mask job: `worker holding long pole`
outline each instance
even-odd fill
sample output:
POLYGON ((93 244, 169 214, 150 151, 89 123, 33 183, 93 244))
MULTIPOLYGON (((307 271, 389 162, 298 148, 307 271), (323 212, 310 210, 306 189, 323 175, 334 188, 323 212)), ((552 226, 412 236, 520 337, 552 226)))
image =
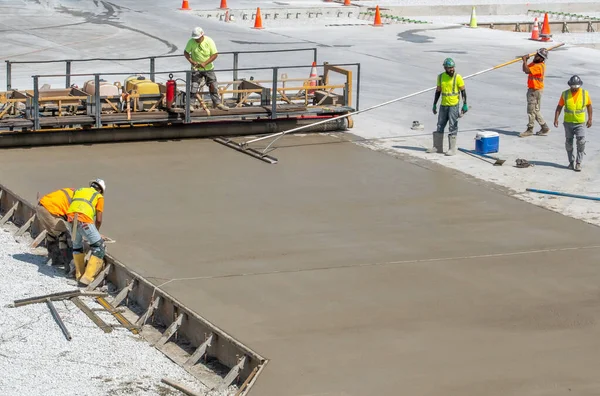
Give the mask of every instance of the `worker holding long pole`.
POLYGON ((543 136, 547 135, 550 130, 541 113, 541 102, 544 85, 544 79, 546 67, 545 61, 548 59, 548 51, 544 48, 540 48, 536 53, 532 62, 528 64, 527 62, 530 56, 526 55, 522 57, 522 71, 528 75, 527 82, 528 89, 527 92, 527 108, 528 120, 527 129, 518 136, 525 137, 533 135, 534 122, 537 121, 542 128, 535 135, 543 136))

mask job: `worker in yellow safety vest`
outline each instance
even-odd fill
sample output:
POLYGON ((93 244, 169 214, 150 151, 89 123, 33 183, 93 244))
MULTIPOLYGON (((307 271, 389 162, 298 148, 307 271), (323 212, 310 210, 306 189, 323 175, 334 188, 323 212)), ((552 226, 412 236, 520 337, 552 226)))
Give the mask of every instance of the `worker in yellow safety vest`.
POLYGON ((100 179, 91 180, 88 187, 80 188, 76 190, 73 196, 72 202, 67 212, 68 220, 72 227, 76 223, 75 237, 73 237, 73 257, 75 269, 75 278, 81 283, 85 285, 89 285, 102 269, 104 263, 105 247, 104 240, 99 232, 102 222, 104 207, 104 196, 106 186, 104 180, 100 179), (82 239, 86 240, 90 246, 92 253, 86 267, 82 239))
POLYGON ((68 236, 67 219, 67 212, 71 202, 74 192, 74 188, 63 188, 44 195, 40 200, 36 208, 36 216, 40 224, 46 231, 46 245, 48 252, 48 256, 54 266, 62 265, 67 266, 66 270, 69 271, 70 254, 67 237, 68 236))
POLYGON ((565 108, 564 115, 565 143, 565 147, 567 151, 569 163, 568 168, 577 172, 581 171, 581 165, 585 151, 585 124, 589 129, 592 125, 592 102, 589 94, 586 90, 581 88, 583 83, 579 76, 573 75, 568 82, 570 89, 563 92, 559 100, 555 113, 554 125, 558 128, 559 116, 563 107, 565 108), (574 137, 577 141, 577 152, 576 159, 573 153, 573 147, 574 137), (586 110, 588 115, 586 123, 586 110))

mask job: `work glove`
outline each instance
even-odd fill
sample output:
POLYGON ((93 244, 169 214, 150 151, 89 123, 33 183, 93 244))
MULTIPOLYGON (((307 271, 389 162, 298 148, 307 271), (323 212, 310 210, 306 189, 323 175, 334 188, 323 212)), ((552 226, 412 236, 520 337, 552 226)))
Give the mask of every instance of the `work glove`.
POLYGON ((466 103, 464 103, 462 107, 462 112, 463 114, 467 112, 468 112, 468 107, 466 103))
POLYGON ((433 106, 432 110, 434 115, 437 114, 437 105, 435 104, 433 104, 433 106))

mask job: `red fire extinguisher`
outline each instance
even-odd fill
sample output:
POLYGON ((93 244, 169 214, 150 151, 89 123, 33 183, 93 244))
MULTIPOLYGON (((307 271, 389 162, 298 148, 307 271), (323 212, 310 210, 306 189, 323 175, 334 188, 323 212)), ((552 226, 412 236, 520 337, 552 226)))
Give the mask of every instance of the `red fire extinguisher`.
POLYGON ((166 83, 166 105, 167 109, 171 109, 173 106, 175 100, 176 88, 176 82, 173 78, 173 74, 169 74, 169 79, 166 83))

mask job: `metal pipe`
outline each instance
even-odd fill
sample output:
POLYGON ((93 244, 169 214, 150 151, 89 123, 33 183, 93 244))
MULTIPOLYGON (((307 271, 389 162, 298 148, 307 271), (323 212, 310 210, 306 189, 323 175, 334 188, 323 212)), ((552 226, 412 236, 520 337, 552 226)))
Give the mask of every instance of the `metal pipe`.
POLYGON ((68 341, 72 340, 72 337, 69 332, 57 311, 54 305, 50 299, 47 299, 46 302, 50 310, 52 315, 59 326, 61 330, 65 336, 68 341))
MULTIPOLYGON (((390 100, 370 107, 363 110, 359 110, 352 112, 326 120, 317 122, 311 125, 316 125, 333 120, 347 117, 369 111, 381 107, 425 93, 436 89, 436 87, 432 87, 414 93, 390 100)), ((247 145, 256 142, 275 137, 280 137, 287 134, 305 129, 308 126, 301 126, 290 130, 258 138, 242 143, 242 145, 247 145)), ((495 70, 519 61, 521 57, 515 59, 495 66, 472 74, 462 78, 464 79, 462 80, 474 77, 481 74, 495 70)), ((546 49, 549 51, 565 45, 562 43, 546 49)), ((263 152, 266 152, 277 139, 275 139, 265 148, 263 152)), ((530 56, 532 56, 536 53, 531 53, 530 56)))
POLYGON ((313 60, 316 64, 318 61, 317 53, 318 49, 315 47, 314 49, 313 47, 313 60))
POLYGON ((186 88, 185 99, 186 97, 185 104, 185 118, 184 123, 189 124, 191 121, 190 107, 191 103, 191 71, 189 70, 187 71, 186 72, 186 88))
POLYGON ((101 123, 101 112, 100 89, 100 77, 99 73, 94 75, 95 87, 95 98, 94 96, 95 104, 95 127, 97 128, 101 128, 102 124, 101 123))
POLYGON ((155 57, 150 57, 150 80, 153 82, 155 82, 155 57))
POLYGON ((273 69, 273 79, 271 97, 271 119, 274 120, 277 118, 277 102, 278 74, 278 68, 276 67, 274 68, 273 69))
POLYGON ((356 94, 356 109, 357 111, 360 110, 360 92, 361 72, 361 67, 360 63, 358 63, 357 70, 357 75, 356 94))
POLYGON ((573 194, 553 191, 540 189, 527 188, 526 191, 538 193, 542 194, 546 194, 558 196, 568 197, 582 199, 592 200, 596 201, 600 201, 600 197, 595 197, 583 195, 573 194))
POLYGON ((33 77, 34 87, 34 91, 32 107, 31 111, 33 112, 32 117, 33 115, 33 126, 34 130, 39 130, 40 128, 39 111, 39 79, 38 75, 33 77))
POLYGON ((6 80, 7 90, 11 90, 11 78, 12 65, 11 61, 7 60, 6 61, 6 80))
POLYGON ((237 71, 239 64, 239 52, 234 52, 233 55, 233 80, 236 81, 238 80, 238 69, 237 71))
POLYGON ((65 85, 65 88, 69 88, 71 85, 71 61, 67 59, 66 64, 65 85))

